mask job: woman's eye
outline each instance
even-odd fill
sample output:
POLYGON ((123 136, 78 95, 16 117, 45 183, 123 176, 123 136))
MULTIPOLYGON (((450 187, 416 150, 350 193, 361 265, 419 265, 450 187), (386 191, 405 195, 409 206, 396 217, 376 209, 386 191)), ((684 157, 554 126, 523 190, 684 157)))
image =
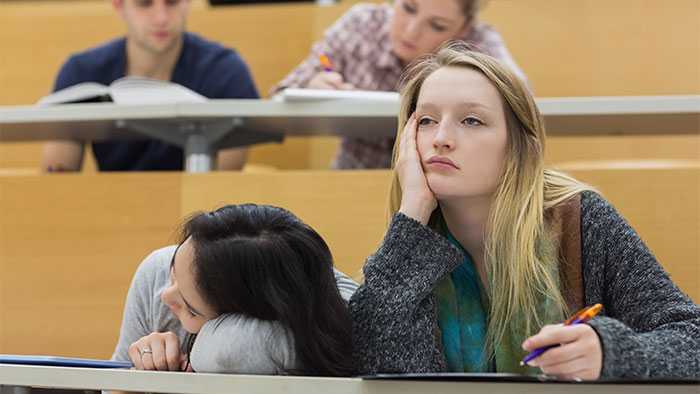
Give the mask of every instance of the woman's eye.
POLYGON ((462 121, 464 123, 470 126, 479 126, 484 124, 482 121, 475 117, 468 117, 462 121))
POLYGON ((403 7, 404 11, 410 14, 415 14, 416 12, 416 11, 415 7, 404 2, 403 5, 403 7))
POLYGON ((428 118, 421 118, 423 119, 419 119, 418 124, 419 126, 423 126, 431 124, 433 122, 432 119, 428 118))
POLYGON ((431 24, 431 28, 436 32, 441 33, 446 31, 447 29, 446 27, 436 24, 432 23, 434 24, 431 24))

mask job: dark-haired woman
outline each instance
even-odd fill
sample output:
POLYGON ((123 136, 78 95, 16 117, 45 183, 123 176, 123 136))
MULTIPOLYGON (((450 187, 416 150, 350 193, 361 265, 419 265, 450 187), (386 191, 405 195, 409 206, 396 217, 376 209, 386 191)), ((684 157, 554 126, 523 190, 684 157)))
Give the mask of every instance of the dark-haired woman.
POLYGON ((128 293, 120 335, 113 359, 132 361, 136 369, 258 374, 297 374, 327 376, 344 376, 352 373, 350 321, 346 303, 357 287, 356 283, 333 268, 332 256, 325 242, 315 231, 288 211, 272 206, 246 204, 228 206, 192 217, 184 225, 179 245, 159 249, 147 257, 137 270, 128 293))

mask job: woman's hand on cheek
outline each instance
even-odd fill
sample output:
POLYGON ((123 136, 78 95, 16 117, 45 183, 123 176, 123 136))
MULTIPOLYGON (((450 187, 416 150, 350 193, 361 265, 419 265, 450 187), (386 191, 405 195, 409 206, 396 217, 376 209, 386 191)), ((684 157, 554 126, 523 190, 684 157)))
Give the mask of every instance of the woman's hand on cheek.
POLYGON ((181 355, 179 339, 174 333, 170 332, 161 333, 155 332, 141 338, 129 346, 128 354, 135 368, 139 370, 182 371, 181 362, 181 355))
POLYGON ((400 212, 426 225, 431 214, 437 205, 436 199, 429 187, 422 166, 420 156, 418 152, 416 139, 417 127, 415 112, 408 120, 402 132, 399 148, 399 153, 395 168, 397 172, 402 192, 402 198, 400 212))
POLYGON ((579 324, 571 326, 560 325, 547 325, 542 328, 539 333, 527 339, 522 345, 523 349, 529 352, 541 347, 560 344, 561 346, 549 349, 541 355, 528 363, 528 365, 540 368, 543 373, 564 379, 577 380, 594 380, 600 377, 603 359, 602 348, 599 337, 593 328, 586 324, 579 324))

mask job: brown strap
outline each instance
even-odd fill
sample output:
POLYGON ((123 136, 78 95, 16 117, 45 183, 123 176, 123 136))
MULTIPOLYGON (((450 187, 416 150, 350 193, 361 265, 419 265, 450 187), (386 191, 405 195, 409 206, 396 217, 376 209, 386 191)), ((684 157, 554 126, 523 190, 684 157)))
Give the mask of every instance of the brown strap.
POLYGON ((579 193, 568 200, 547 210, 546 215, 548 226, 554 236, 558 238, 560 263, 559 274, 562 294, 571 312, 579 311, 584 305, 584 296, 582 274, 581 235, 580 221, 581 217, 581 199, 579 193))

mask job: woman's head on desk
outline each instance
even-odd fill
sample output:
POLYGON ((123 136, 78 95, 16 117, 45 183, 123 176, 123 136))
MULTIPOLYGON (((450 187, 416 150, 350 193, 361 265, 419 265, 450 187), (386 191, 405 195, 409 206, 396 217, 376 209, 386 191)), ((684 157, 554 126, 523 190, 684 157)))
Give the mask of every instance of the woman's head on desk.
POLYGON ((206 322, 223 314, 235 313, 266 321, 279 321, 289 330, 299 362, 304 373, 323 375, 341 375, 350 373, 350 319, 345 304, 337 288, 330 250, 319 234, 287 210, 265 205, 244 204, 225 206, 214 211, 193 215, 183 226, 180 244, 171 262, 171 284, 161 295, 162 300, 180 321, 186 331, 196 335, 206 322))

